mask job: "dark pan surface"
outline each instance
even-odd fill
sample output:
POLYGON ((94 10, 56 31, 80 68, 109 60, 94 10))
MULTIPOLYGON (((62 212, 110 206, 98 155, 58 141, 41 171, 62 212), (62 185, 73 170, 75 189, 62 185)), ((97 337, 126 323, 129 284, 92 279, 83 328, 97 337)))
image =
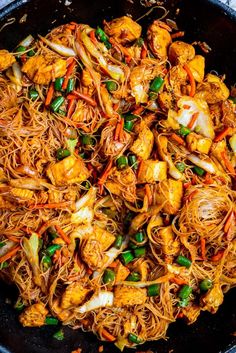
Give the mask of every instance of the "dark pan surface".
MULTIPOLYGON (((0 13, 0 27, 8 18, 16 17, 15 23, 5 28, 0 34, 0 48, 6 48, 13 49, 21 39, 30 33, 34 36, 38 33, 45 34, 52 28, 69 21, 84 22, 94 26, 101 23, 104 18, 108 20, 128 13, 133 15, 134 20, 148 11, 140 5, 139 0, 134 0, 132 5, 131 1, 119 0, 72 0, 71 6, 65 6, 65 0, 17 0, 0 13), (26 23, 19 25, 19 19, 26 13, 28 14, 26 23)), ((236 80, 236 48, 235 44, 236 24, 236 14, 225 6, 213 0, 166 0, 166 6, 172 13, 166 17, 174 18, 176 8, 180 8, 180 12, 177 18, 179 28, 186 31, 185 40, 189 42, 196 40, 206 41, 213 51, 207 55, 207 70, 215 70, 221 74, 225 73, 227 82, 233 84, 236 80)), ((137 353, 150 350, 154 353, 205 353, 236 352, 236 337, 231 334, 236 331, 236 288, 227 294, 224 301, 217 314, 202 313, 199 320, 194 325, 188 326, 181 320, 171 325, 168 331, 169 341, 150 342, 138 348, 137 353)), ((22 328, 17 321, 17 314, 10 304, 6 304, 6 298, 13 302, 16 295, 15 289, 0 282, 0 352, 7 353, 70 353, 73 349, 82 348, 82 353, 98 353, 98 348, 102 343, 98 341, 94 335, 65 328, 65 340, 61 342, 52 338, 53 333, 58 329, 54 327, 45 327, 36 329, 22 328)), ((155 18, 162 15, 161 11, 154 10, 153 13, 139 23, 144 26, 155 18)), ((112 344, 104 344, 104 353, 113 353, 120 352, 112 344)), ((125 353, 135 351, 126 349, 125 353)))

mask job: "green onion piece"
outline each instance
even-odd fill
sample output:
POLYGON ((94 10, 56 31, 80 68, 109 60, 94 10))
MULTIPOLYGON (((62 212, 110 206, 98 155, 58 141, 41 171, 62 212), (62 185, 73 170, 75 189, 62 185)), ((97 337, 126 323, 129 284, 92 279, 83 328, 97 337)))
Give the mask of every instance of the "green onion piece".
POLYGON ((64 334, 61 328, 60 330, 56 332, 53 336, 53 338, 54 338, 61 341, 62 340, 64 339, 64 334))
POLYGON ((176 261, 178 264, 187 268, 191 268, 190 267, 192 263, 191 260, 185 257, 186 256, 179 255, 176 260, 176 261))
POLYGON ((85 189, 89 190, 91 186, 92 185, 88 182, 90 181, 85 180, 87 181, 82 182, 81 184, 85 189))
POLYGON ((128 281, 136 282, 140 281, 141 277, 139 273, 137 272, 133 272, 125 279, 128 281))
POLYGON ((200 290, 202 291, 206 291, 212 288, 213 283, 212 282, 210 279, 205 279, 201 281, 199 285, 200 290))
POLYGON ((112 81, 107 81, 105 82, 106 86, 106 87, 109 92, 116 91, 118 88, 118 86, 116 82, 112 81))
POLYGON ((53 112, 57 112, 58 110, 64 102, 65 100, 66 99, 62 96, 58 96, 58 97, 54 99, 55 100, 51 103, 50 107, 53 112))
POLYGON ((26 47, 21 45, 17 47, 15 52, 20 53, 22 53, 26 51, 26 47))
POLYGON ((236 104, 236 97, 229 96, 231 97, 227 98, 230 100, 235 104, 236 104))
POLYGON ((192 131, 190 129, 182 125, 180 128, 179 133, 181 136, 186 136, 192 131))
POLYGON ((0 248, 4 247, 6 244, 5 242, 0 242, 0 248))
POLYGON ((4 263, 3 261, 0 265, 0 270, 7 268, 9 265, 9 264, 6 260, 4 263))
POLYGON ((83 135, 81 138, 81 143, 84 145, 93 145, 94 143, 94 142, 93 138, 89 135, 83 135))
POLYGON ((129 248, 133 249, 137 249, 138 247, 138 245, 134 243, 131 241, 130 240, 129 245, 128 243, 129 248))
POLYGON ((125 156, 119 156, 121 157, 117 158, 116 162, 118 169, 123 170, 121 169, 125 169, 128 165, 128 158, 125 156))
POLYGON ((142 340, 136 335, 132 333, 131 332, 128 336, 128 340, 132 343, 138 344, 142 343, 142 340))
POLYGON ((45 325, 57 325, 59 321, 57 321, 59 320, 53 317, 46 317, 45 321, 45 325))
POLYGON ((133 128, 134 124, 134 121, 125 121, 124 124, 124 130, 128 131, 126 132, 131 132, 133 128))
POLYGON ((15 304, 14 307, 17 311, 22 311, 23 310, 25 306, 21 300, 20 297, 15 304))
POLYGON ((158 296, 160 295, 160 284, 153 284, 147 287, 147 293, 149 297, 158 296))
POLYGON ((157 99, 158 95, 156 92, 150 91, 149 96, 150 100, 155 101, 157 99))
POLYGON ((145 239, 145 234, 141 231, 137 233, 133 236, 133 237, 137 243, 142 243, 145 239))
POLYGON ((139 169, 138 168, 138 164, 137 159, 135 155, 129 155, 128 158, 129 165, 135 170, 139 169))
POLYGON ((115 280, 115 275, 114 271, 110 269, 106 269, 104 272, 103 277, 103 283, 106 284, 112 284, 115 280))
POLYGON ((116 239, 113 246, 118 249, 120 249, 122 245, 123 241, 123 236, 122 235, 118 235, 116 238, 116 239))
POLYGON ((121 262, 125 265, 126 265, 134 260, 134 257, 132 253, 130 253, 132 252, 128 250, 128 251, 123 252, 120 256, 121 262))
POLYGON ((42 260, 45 271, 46 270, 51 267, 52 263, 50 256, 45 255, 42 260))
POLYGON ((41 237, 39 240, 39 245, 38 246, 40 250, 43 246, 43 240, 41 237))
POLYGON ((129 114, 125 116, 125 121, 132 121, 138 118, 138 116, 133 114, 129 114))
POLYGON ((67 88, 66 91, 67 94, 73 91, 75 86, 75 79, 74 78, 70 78, 68 82, 67 88))
POLYGON ((58 109, 57 113, 63 116, 66 116, 67 115, 66 111, 62 110, 63 109, 58 109))
POLYGON ((187 285, 183 285, 178 294, 179 298, 182 299, 187 299, 190 295, 192 293, 192 289, 191 287, 187 285))
POLYGON ((61 148, 57 150, 57 158, 58 160, 62 160, 67 157, 71 155, 70 151, 67 149, 63 149, 61 148))
POLYGON ((31 57, 35 55, 35 52, 32 48, 31 50, 27 52, 27 54, 30 58, 31 57))
POLYGON ((141 247, 141 248, 134 249, 134 254, 135 258, 137 258, 145 256, 146 252, 146 248, 145 247, 141 247))
POLYGON ((35 100, 38 98, 39 94, 36 90, 30 90, 29 93, 29 98, 34 101, 35 100))
POLYGON ((134 213, 132 211, 128 211, 126 215, 125 216, 124 221, 124 225, 127 229, 129 227, 132 220, 134 216, 134 213))
POLYGON ((53 256, 57 249, 58 251, 61 247, 61 245, 57 244, 55 244, 50 246, 46 249, 46 253, 49 257, 53 256))
POLYGON ((144 43, 144 39, 140 37, 140 38, 137 39, 135 43, 138 47, 142 47, 144 43))
POLYGON ((164 82, 164 80, 159 76, 155 78, 150 85, 150 91, 157 92, 159 92, 164 82))
POLYGON ((62 86, 64 79, 63 77, 59 77, 58 79, 57 77, 54 83, 54 86, 55 90, 60 91, 62 91, 62 86))
POLYGON ((193 169, 194 173, 198 175, 199 176, 203 176, 205 173, 204 169, 201 168, 197 166, 194 166, 193 169))
POLYGON ((82 159, 86 159, 87 157, 85 152, 80 153, 79 155, 82 159))
POLYGON ((112 47, 110 43, 109 44, 109 39, 103 30, 99 27, 98 26, 95 33, 98 39, 105 44, 105 45, 109 50, 112 47))
POLYGON ((177 306, 180 307, 184 307, 188 306, 189 302, 189 298, 184 298, 186 299, 182 299, 178 302, 177 306))
POLYGON ((177 162, 176 165, 175 165, 178 170, 183 173, 186 167, 186 165, 182 162, 177 162))

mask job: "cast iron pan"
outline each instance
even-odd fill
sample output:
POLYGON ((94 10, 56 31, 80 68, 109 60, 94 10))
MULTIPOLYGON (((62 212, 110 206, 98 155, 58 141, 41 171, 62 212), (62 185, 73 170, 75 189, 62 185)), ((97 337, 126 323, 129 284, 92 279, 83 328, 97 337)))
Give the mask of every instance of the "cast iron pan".
MULTIPOLYGON (((83 22, 95 26, 102 23, 103 18, 108 20, 129 13, 136 19, 146 12, 145 8, 141 6, 139 0, 71 0, 71 6, 65 6, 65 0, 18 0, 0 12, 0 27, 8 18, 16 17, 15 23, 5 28, 0 34, 0 48, 6 48, 13 49, 27 34, 37 35, 37 33, 45 34, 55 26, 71 21, 83 22), (27 22, 19 25, 19 19, 27 13, 27 22)), ((190 42, 195 40, 206 41, 213 51, 207 55, 207 70, 215 70, 220 74, 225 73, 228 85, 236 82, 236 49, 235 45, 236 25, 236 13, 216 1, 210 0, 176 0, 170 1, 166 0, 165 5, 170 11, 169 19, 175 17, 176 9, 180 9, 177 22, 181 30, 186 30, 185 41, 190 42)), ((32 328, 22 328, 17 321, 17 314, 12 308, 10 302, 14 302, 17 294, 15 289, 0 282, 0 352, 9 353, 70 353, 73 349, 82 348, 82 353, 97 353, 99 345, 104 344, 104 353, 115 353, 120 352, 113 345, 99 342, 93 334, 83 332, 79 330, 74 331, 65 327, 65 340, 60 342, 52 338, 53 333, 58 329, 54 327, 32 328)), ((137 352, 150 350, 154 353, 217 353, 236 352, 236 337, 232 335, 236 330, 236 303, 235 299, 236 289, 232 289, 225 297, 224 303, 216 314, 202 313, 198 321, 194 325, 188 326, 181 320, 171 325, 168 330, 169 339, 165 341, 149 342, 138 348, 137 352)), ((140 22, 144 27, 155 18, 161 15, 161 11, 154 10, 152 14, 140 22)), ((126 353, 135 351, 126 349, 126 353)))

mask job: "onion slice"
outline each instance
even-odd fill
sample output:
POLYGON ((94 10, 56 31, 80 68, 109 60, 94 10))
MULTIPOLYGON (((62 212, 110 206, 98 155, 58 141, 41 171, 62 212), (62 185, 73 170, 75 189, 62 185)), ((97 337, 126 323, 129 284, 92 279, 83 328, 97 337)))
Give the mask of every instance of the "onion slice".
POLYGON ((66 47, 63 45, 52 42, 45 38, 40 35, 39 34, 39 38, 52 49, 59 54, 68 57, 75 57, 76 55, 75 51, 71 48, 66 47))

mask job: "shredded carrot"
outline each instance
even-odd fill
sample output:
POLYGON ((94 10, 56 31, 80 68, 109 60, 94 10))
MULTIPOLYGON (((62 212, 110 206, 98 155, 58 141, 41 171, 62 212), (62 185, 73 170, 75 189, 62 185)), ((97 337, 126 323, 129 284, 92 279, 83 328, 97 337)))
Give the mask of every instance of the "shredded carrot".
POLYGON ((75 99, 71 99, 70 101, 69 99, 67 110, 67 118, 70 119, 75 109, 75 103, 76 103, 75 99))
POLYGON ((206 184, 212 184, 213 182, 213 180, 210 173, 206 173, 206 174, 204 182, 206 184))
POLYGON ((101 353, 104 351, 104 348, 102 344, 100 347, 99 345, 98 352, 101 353))
POLYGON ((135 109, 132 113, 132 114, 136 115, 140 115, 145 109, 143 106, 139 106, 139 107, 135 109))
POLYGON ((49 106, 52 100, 54 92, 54 85, 55 84, 51 83, 48 90, 45 102, 45 106, 49 106))
POLYGON ((224 152, 221 152, 221 156, 223 160, 228 171, 233 175, 235 175, 235 170, 228 157, 226 151, 222 151, 224 152))
POLYGON ((70 238, 69 238, 63 230, 57 225, 55 225, 55 228, 57 232, 64 241, 68 244, 72 243, 71 242, 70 238))
POLYGON ((16 247, 12 249, 4 255, 0 257, 0 264, 8 260, 14 256, 21 248, 21 246, 16 246, 16 247))
POLYGON ((145 192, 147 196, 148 200, 148 203, 150 207, 152 204, 153 199, 151 189, 149 184, 145 184, 145 192))
POLYGON ((137 178, 138 180, 141 175, 143 169, 144 163, 143 159, 140 158, 139 161, 137 174, 137 178))
POLYGON ((76 24, 71 24, 73 23, 69 24, 66 26, 66 27, 72 31, 76 29, 76 24))
POLYGON ((75 67, 76 63, 76 62, 73 58, 73 60, 69 65, 67 69, 67 71, 65 75, 64 80, 62 84, 62 89, 66 89, 68 84, 69 79, 75 67))
POLYGON ((101 336, 108 341, 111 342, 115 341, 116 339, 114 336, 110 334, 107 330, 103 328, 101 331, 101 336))
POLYGON ((105 182, 108 176, 110 171, 111 171, 112 165, 112 158, 108 163, 102 175, 99 179, 98 181, 98 185, 103 185, 105 182))
POLYGON ((171 34, 171 38, 173 39, 182 37, 186 34, 185 33, 184 31, 181 31, 177 32, 173 34, 171 34))
POLYGON ((120 126, 121 124, 118 140, 121 141, 122 141, 124 136, 124 120, 125 119, 121 118, 121 121, 120 126))
POLYGON ((187 182, 183 184, 183 187, 186 189, 192 185, 192 183, 191 182, 187 182))
POLYGON ((190 121, 188 125, 186 126, 190 129, 192 129, 194 125, 194 124, 196 121, 199 115, 199 112, 195 112, 192 116, 190 121))
POLYGON ((113 106, 113 110, 116 111, 119 109, 119 103, 115 103, 113 106))
POLYGON ((122 121, 123 119, 121 118, 117 123, 114 136, 114 140, 117 141, 120 139, 120 136, 122 128, 123 123, 122 121))
POLYGON ((192 191, 185 199, 185 203, 186 202, 188 201, 189 203, 198 192, 198 190, 196 190, 192 191))
POLYGON ((174 277, 170 278, 170 281, 178 285, 182 285, 187 284, 189 283, 185 280, 181 278, 177 277, 174 277))
POLYGON ((183 312, 179 312, 181 313, 178 313, 177 318, 183 318, 185 316, 183 312))
POLYGON ((92 273, 93 275, 93 270, 88 267, 86 269, 86 273, 90 276, 92 273))
POLYGON ((172 137, 170 138, 176 141, 176 142, 182 145, 186 144, 185 143, 185 142, 180 136, 175 133, 172 133, 170 137, 172 137))
POLYGON ((183 68, 184 68, 188 75, 191 88, 190 91, 189 96, 192 97, 195 95, 196 89, 196 85, 195 80, 194 78, 191 70, 187 64, 184 64, 183 68))
POLYGON ((38 228, 37 232, 39 235, 40 237, 53 223, 53 221, 49 220, 50 221, 46 221, 45 224, 44 222, 40 228, 38 228))
POLYGON ((112 262, 109 266, 109 268, 116 268, 118 266, 119 260, 116 260, 112 262))
POLYGON ((20 242, 20 238, 18 238, 15 236, 6 234, 5 236, 10 240, 16 243, 19 243, 20 242))
POLYGON ((186 104, 184 104, 183 107, 185 109, 190 109, 192 107, 186 104))
POLYGON ((217 262, 220 261, 223 256, 224 252, 224 250, 219 250, 216 254, 211 257, 211 261, 213 262, 217 262))
POLYGON ((222 131, 215 137, 214 142, 218 142, 222 140, 223 139, 231 132, 231 128, 229 127, 227 127, 222 131))
POLYGON ((65 208, 69 206, 70 205, 70 201, 64 201, 66 202, 54 203, 44 204, 40 204, 30 205, 29 208, 32 209, 50 209, 65 208))
POLYGON ((200 241, 201 251, 201 255, 203 260, 206 260, 206 242, 205 238, 201 237, 200 241))
POLYGON ((145 59, 147 57, 147 53, 148 53, 146 44, 144 43, 142 47, 141 54, 141 59, 145 59))
POLYGON ((95 30, 92 30, 89 34, 91 40, 96 46, 98 42, 96 37, 95 34, 95 30))
POLYGON ((70 96, 74 98, 77 97, 75 98, 79 98, 85 100, 86 102, 94 107, 98 106, 97 105, 96 101, 89 96, 74 90, 70 96))

